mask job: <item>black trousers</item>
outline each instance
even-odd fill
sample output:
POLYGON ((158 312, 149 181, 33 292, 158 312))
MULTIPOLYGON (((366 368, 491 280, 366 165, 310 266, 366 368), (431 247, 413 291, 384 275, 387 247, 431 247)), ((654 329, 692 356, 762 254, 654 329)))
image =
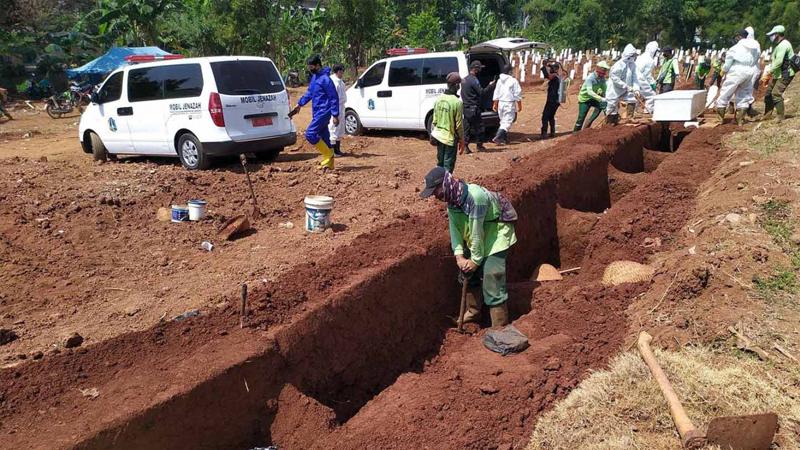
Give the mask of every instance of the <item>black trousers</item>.
POLYGON ((542 114, 542 121, 541 134, 543 135, 547 134, 548 126, 549 126, 551 134, 555 134, 556 130, 555 118, 557 110, 560 106, 560 103, 558 102, 547 101, 544 107, 542 114))
POLYGON ((479 107, 473 106, 464 106, 464 134, 465 146, 472 142, 479 143, 484 143, 484 131, 481 116, 481 111, 479 107))
POLYGON ((662 83, 661 88, 659 93, 665 93, 670 92, 674 90, 674 83, 670 83, 672 84, 663 84, 662 83))

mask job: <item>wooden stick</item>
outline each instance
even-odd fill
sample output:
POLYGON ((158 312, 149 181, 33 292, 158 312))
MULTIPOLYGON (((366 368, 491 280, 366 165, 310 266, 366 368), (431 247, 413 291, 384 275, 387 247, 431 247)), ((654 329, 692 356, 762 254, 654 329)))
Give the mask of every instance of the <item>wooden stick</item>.
POLYGON ((559 271, 559 274, 563 274, 572 272, 577 271, 581 269, 581 267, 575 267, 573 268, 567 269, 559 271))
POLYGON ((737 337, 737 338, 741 340, 744 345, 745 349, 752 351, 758 355, 760 359, 767 361, 773 360, 772 356, 761 348, 753 343, 748 337, 741 333, 732 326, 728 326, 728 330, 737 337))
POLYGON ((469 280, 470 278, 464 273, 462 284, 463 282, 462 287, 459 316, 457 324, 457 331, 461 334, 463 331, 463 325, 464 317, 466 309, 466 297, 469 280))
POLYGON ((793 355, 785 349, 778 344, 774 342, 773 346, 777 351, 789 359, 798 364, 800 364, 800 361, 793 355))
POLYGON ((241 299, 240 322, 240 328, 244 328, 246 313, 247 315, 247 297, 248 295, 247 284, 243 283, 241 287, 241 299))

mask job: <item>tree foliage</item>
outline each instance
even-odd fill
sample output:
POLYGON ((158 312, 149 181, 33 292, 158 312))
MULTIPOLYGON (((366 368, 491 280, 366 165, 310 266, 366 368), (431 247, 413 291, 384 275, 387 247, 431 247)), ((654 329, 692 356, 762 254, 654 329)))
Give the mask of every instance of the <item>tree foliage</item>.
POLYGON ((26 68, 35 67, 43 74, 61 71, 67 66, 83 64, 115 45, 154 45, 189 56, 229 54, 265 55, 274 59, 282 71, 295 70, 304 72, 306 58, 313 53, 321 54, 326 63, 343 62, 351 69, 365 66, 394 46, 418 46, 441 50, 460 48, 497 37, 519 35, 546 42, 558 48, 620 48, 629 42, 640 48, 655 38, 661 45, 719 47, 731 45, 733 32, 751 24, 756 30, 763 47, 770 45, 763 34, 775 24, 784 24, 790 42, 800 43, 800 0, 557 0, 318 0, 318 8, 302 8, 299 0, 70 0, 0 0, 0 78, 24 77, 26 68), (466 26, 466 36, 456 33, 466 26))

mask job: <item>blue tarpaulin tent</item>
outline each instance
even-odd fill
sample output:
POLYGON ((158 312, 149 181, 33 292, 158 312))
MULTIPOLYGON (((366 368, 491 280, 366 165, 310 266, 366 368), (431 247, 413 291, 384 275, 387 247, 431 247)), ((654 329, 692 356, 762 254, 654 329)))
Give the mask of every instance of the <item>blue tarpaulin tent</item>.
POLYGON ((96 84, 102 81, 105 75, 126 63, 125 58, 130 55, 168 55, 171 54, 157 47, 113 47, 108 52, 103 55, 80 67, 66 70, 67 76, 71 78, 85 77, 91 83, 96 84))

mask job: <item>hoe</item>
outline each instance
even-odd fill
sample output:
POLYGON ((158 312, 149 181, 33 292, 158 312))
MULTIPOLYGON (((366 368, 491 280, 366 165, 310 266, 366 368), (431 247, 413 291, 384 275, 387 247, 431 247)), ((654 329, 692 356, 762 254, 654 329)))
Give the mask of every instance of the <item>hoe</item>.
POLYGON ((718 445, 724 450, 769 450, 778 426, 777 417, 775 413, 722 417, 712 419, 709 425, 708 431, 704 434, 694 426, 687 415, 669 381, 657 361, 649 346, 652 338, 647 332, 641 332, 638 339, 637 345, 640 352, 651 373, 656 380, 670 408, 671 415, 682 440, 683 447, 687 449, 698 449, 707 444, 718 445))

